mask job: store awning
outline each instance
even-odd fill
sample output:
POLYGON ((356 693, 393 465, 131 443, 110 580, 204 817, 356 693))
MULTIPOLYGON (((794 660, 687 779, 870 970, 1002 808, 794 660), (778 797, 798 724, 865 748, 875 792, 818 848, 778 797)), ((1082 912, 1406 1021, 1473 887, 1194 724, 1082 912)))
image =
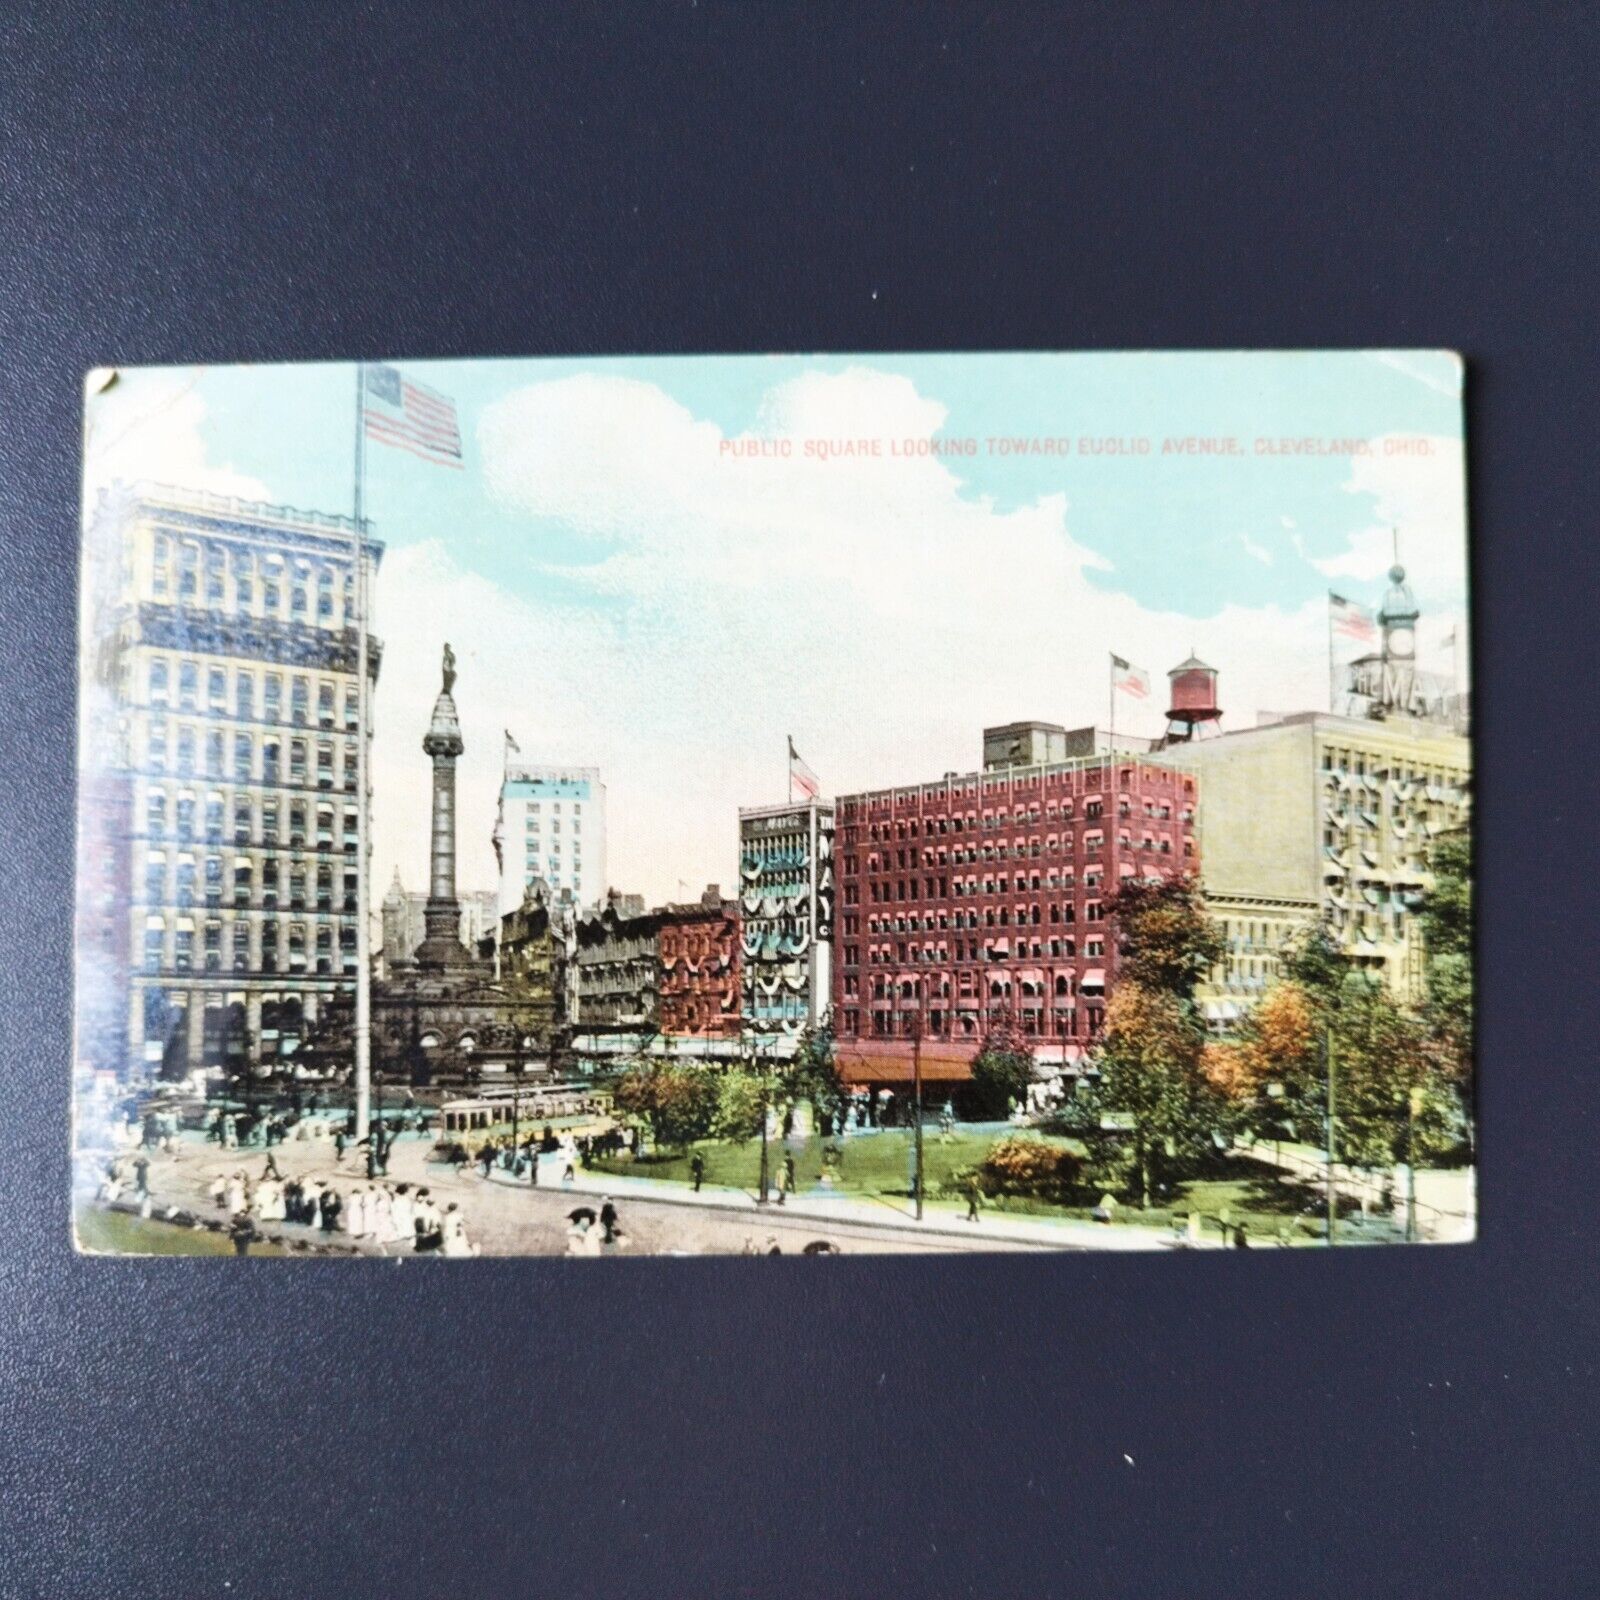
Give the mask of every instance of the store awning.
POLYGON ((1098 987, 1104 988, 1106 980, 1104 969, 1095 968, 1086 970, 1081 982, 1080 988, 1098 987))
MULTIPOLYGON (((858 1040, 839 1042, 835 1048, 835 1061, 840 1077, 848 1084, 912 1084, 914 1076, 913 1046, 911 1041, 889 1040, 858 1040)), ((960 1045, 940 1042, 935 1044, 924 1041, 920 1058, 921 1075, 925 1083, 965 1081, 971 1078, 971 1062, 977 1050, 976 1040, 960 1045)))

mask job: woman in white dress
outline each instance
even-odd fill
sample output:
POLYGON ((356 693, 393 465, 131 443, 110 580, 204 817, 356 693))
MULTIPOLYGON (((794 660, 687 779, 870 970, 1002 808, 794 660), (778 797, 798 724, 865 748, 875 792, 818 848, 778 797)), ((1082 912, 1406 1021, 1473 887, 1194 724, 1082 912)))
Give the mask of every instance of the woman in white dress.
POLYGON ((382 1250, 391 1239, 393 1226, 392 1217, 392 1195, 386 1186, 375 1186, 369 1195, 367 1211, 368 1221, 368 1235, 382 1250))
POLYGON ((415 1205, 407 1187, 402 1184, 396 1191, 390 1203, 391 1221, 390 1242, 405 1247, 415 1247, 415 1205))
POLYGON ((247 1184, 243 1172, 236 1172, 229 1180, 226 1192, 226 1208, 230 1217, 247 1210, 248 1198, 247 1184))
POLYGON ((357 1185, 349 1194, 345 1208, 346 1230, 352 1239, 360 1239, 365 1237, 368 1231, 369 1199, 367 1189, 357 1185))
POLYGON ((443 1221, 443 1231, 442 1254, 448 1257, 466 1257, 475 1253, 467 1238, 463 1216, 454 1202, 448 1205, 443 1221))

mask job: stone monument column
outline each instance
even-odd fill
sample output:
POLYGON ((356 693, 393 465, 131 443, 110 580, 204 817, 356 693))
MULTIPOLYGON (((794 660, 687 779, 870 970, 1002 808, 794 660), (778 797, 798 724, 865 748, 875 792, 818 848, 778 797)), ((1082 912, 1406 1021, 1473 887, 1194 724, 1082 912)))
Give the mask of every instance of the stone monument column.
POLYGON ((446 643, 443 660, 443 686, 433 708, 430 725, 421 745, 433 764, 429 891, 424 911, 425 937, 414 958, 421 965, 457 965, 466 963, 467 954, 460 942, 460 908, 457 896, 455 854, 456 838, 455 765, 465 748, 452 692, 456 675, 454 653, 446 643))

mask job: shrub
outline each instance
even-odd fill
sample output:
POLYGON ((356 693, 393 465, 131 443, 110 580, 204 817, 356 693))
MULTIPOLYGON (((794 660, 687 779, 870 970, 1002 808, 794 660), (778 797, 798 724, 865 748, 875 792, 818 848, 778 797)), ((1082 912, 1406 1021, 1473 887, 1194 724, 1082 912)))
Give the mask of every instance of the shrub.
POLYGON ((1068 1147, 1025 1136, 1007 1136, 992 1144, 977 1170, 980 1186, 988 1195, 1012 1195, 1061 1201, 1069 1198, 1077 1185, 1082 1166, 1081 1158, 1068 1147))

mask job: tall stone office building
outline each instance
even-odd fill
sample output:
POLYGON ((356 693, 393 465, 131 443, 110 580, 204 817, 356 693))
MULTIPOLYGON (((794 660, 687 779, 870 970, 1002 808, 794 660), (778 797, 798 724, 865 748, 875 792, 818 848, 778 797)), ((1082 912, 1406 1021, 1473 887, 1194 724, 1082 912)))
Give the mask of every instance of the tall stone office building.
MULTIPOLYGON (((84 555, 79 917, 97 935, 80 950, 79 1064, 167 1073, 291 1057, 327 1002, 355 984, 358 905, 356 531, 351 518, 149 485, 105 491, 91 514, 84 555), (121 921, 99 902, 120 893, 121 921)), ((369 639, 369 675, 377 676, 381 646, 369 639)), ((368 537, 369 574, 381 559, 382 545, 368 537)))

